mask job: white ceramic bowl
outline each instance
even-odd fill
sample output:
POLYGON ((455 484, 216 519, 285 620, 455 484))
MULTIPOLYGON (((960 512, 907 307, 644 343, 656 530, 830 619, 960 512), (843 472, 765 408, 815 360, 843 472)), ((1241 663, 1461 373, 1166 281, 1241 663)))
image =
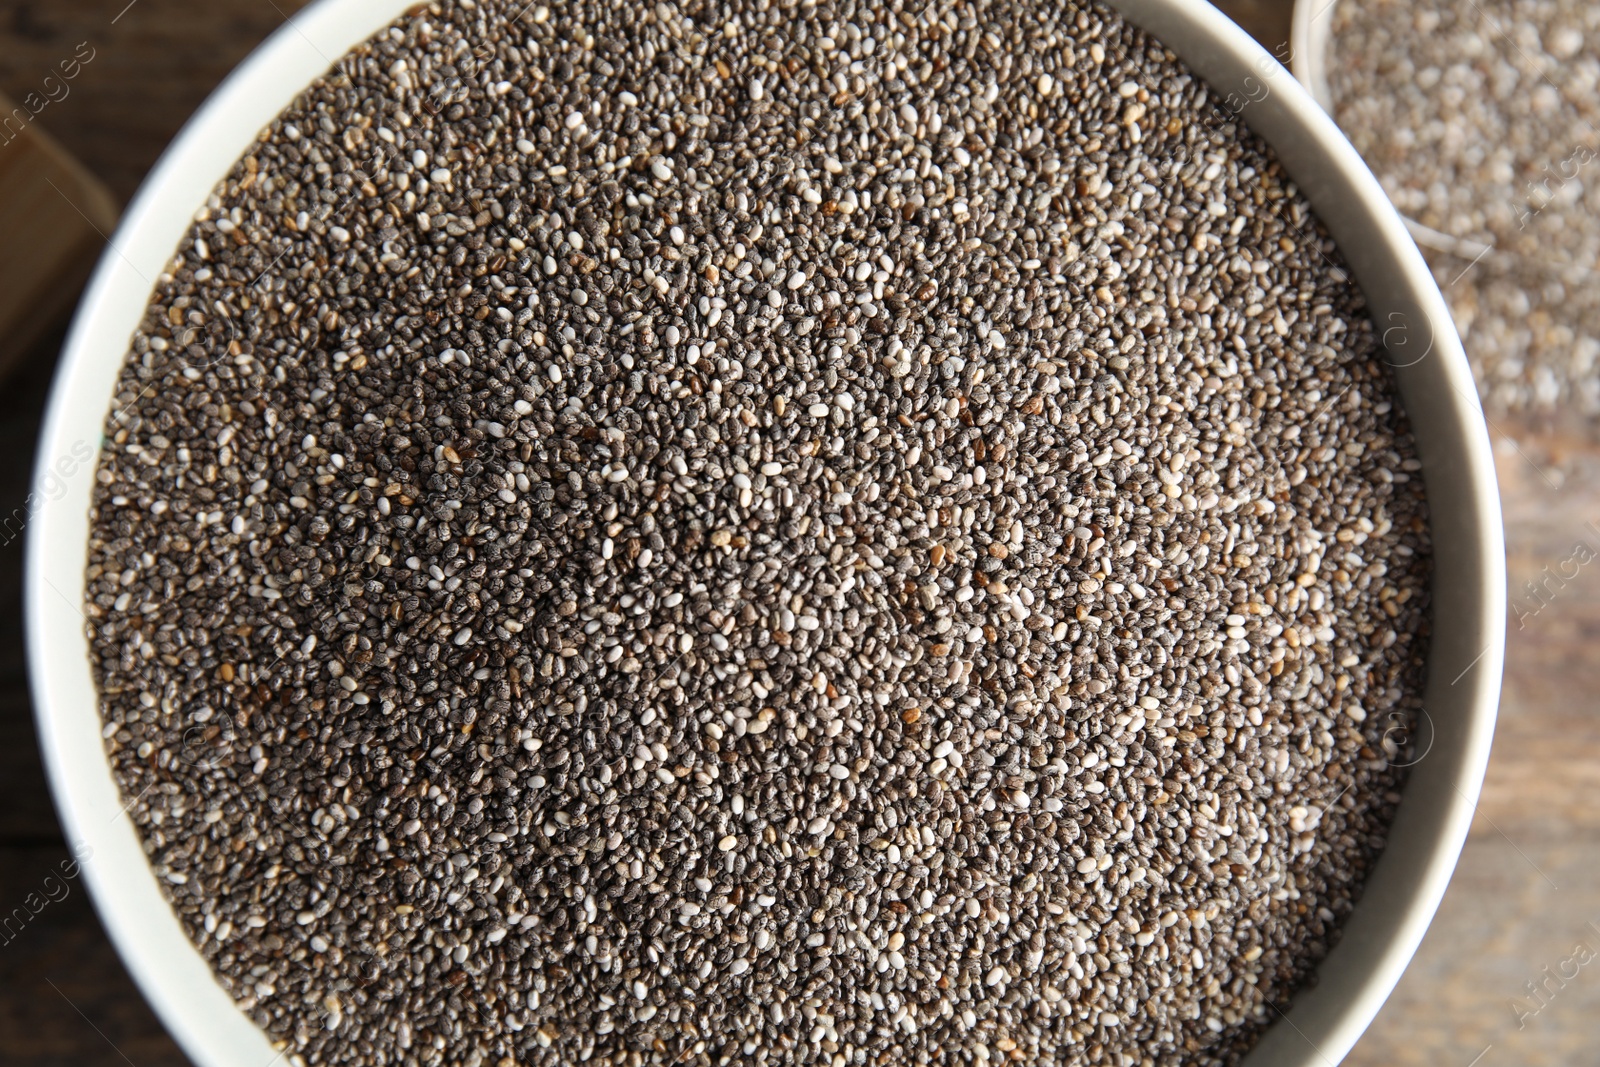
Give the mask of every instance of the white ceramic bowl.
MULTIPOLYGON (((1223 14, 1198 0, 1114 0, 1113 5, 1172 49, 1222 94, 1248 101, 1239 116, 1270 143, 1331 232, 1366 294, 1389 351, 1419 448, 1433 521, 1436 568, 1427 709, 1434 733, 1418 739, 1426 755, 1412 769, 1387 845, 1337 946, 1283 1020, 1270 1027, 1246 1064, 1329 1065, 1343 1058, 1397 981, 1439 903, 1466 835, 1488 756, 1502 667, 1505 588, 1500 522, 1490 449, 1470 372, 1441 296, 1396 214, 1355 152, 1304 90, 1223 14)), ((105 926, 140 987, 186 1052, 202 1067, 268 1067, 278 1054, 216 982, 162 897, 104 755, 82 605, 93 460, 124 354, 158 275, 177 247, 196 209, 263 127, 333 61, 399 15, 414 0, 320 0, 279 30, 217 90, 164 155, 128 211, 83 300, 61 361, 40 445, 28 542, 26 589, 30 664, 41 742, 64 827, 71 843, 93 852, 82 869, 105 926)))

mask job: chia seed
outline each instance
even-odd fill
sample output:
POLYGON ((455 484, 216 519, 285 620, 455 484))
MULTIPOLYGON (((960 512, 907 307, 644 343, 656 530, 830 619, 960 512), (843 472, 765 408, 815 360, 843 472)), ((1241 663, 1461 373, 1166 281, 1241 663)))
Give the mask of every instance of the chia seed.
POLYGON ((445 1, 409 13, 300 95, 216 190, 160 279, 120 377, 97 477, 86 599, 110 760, 171 905, 220 982, 297 1064, 657 1063, 1236 1062, 1337 938, 1398 804, 1404 732, 1420 708, 1430 552, 1418 460, 1360 296, 1302 196, 1248 130, 1216 124, 1210 92, 1158 43, 1095 4, 617 6, 445 1))
POLYGON ((1491 418, 1565 416, 1569 425, 1600 413, 1600 307, 1594 265, 1600 258, 1600 190, 1592 178, 1600 160, 1600 111, 1591 88, 1596 64, 1593 7, 1571 0, 1462 0, 1417 9, 1376 0, 1340 0, 1331 17, 1327 63, 1334 115, 1402 213, 1428 229, 1415 232, 1449 303, 1491 418))

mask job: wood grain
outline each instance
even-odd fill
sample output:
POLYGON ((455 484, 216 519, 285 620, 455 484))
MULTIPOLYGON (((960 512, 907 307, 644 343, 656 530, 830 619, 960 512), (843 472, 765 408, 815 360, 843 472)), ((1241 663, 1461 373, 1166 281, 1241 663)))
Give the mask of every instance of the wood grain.
POLYGON ((1475 822, 1450 889, 1413 963, 1347 1062, 1352 1067, 1468 1067, 1479 1055, 1478 1067, 1553 1067, 1596 1062, 1593 1044, 1600 1018, 1600 811, 1593 802, 1600 785, 1600 657, 1594 653, 1600 634, 1600 535, 1589 523, 1600 526, 1600 449, 1573 436, 1549 434, 1543 426, 1501 426, 1496 448, 1508 543, 1509 596, 1524 609, 1509 620, 1506 678, 1494 750, 1475 822), (1596 954, 1594 962, 1559 973, 1580 941, 1596 954), (1596 559, 1586 566, 1563 568, 1580 540, 1595 550, 1596 559), (1542 1002, 1528 995, 1528 982, 1546 983, 1542 1002), (1526 590, 1531 580, 1546 589, 1541 605, 1526 590), (1557 584, 1546 572, 1574 576, 1557 584))
MULTIPOLYGON (((106 236, 115 225, 117 210, 105 187, 49 137, 35 120, 35 112, 42 114, 51 102, 50 97, 31 91, 21 102, 0 95, 0 232, 7 237, 0 249, 0 377, 9 371, 41 334, 71 308, 106 236)), ((63 84, 59 68, 51 84, 58 91, 63 84)))

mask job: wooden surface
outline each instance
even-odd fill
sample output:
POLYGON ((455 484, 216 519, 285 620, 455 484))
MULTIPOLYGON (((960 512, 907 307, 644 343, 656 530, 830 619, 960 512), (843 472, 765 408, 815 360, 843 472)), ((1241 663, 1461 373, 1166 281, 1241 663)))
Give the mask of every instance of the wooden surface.
MULTIPOLYGON (((1600 426, 1563 438, 1538 427, 1501 426, 1496 435, 1506 512, 1513 599, 1524 611, 1512 619, 1502 718, 1486 789, 1456 879, 1414 963, 1347 1063, 1361 1067, 1424 1064, 1434 1067, 1555 1067, 1600 1062, 1592 1043, 1600 1034, 1600 806, 1593 803, 1600 780, 1600 624, 1600 447, 1600 426), (1546 603, 1535 613, 1522 583, 1543 580, 1546 603), (1529 982, 1545 981, 1544 1004, 1528 998, 1513 1006, 1529 982), (1586 966, 1571 961, 1580 941, 1596 953, 1586 966), (1589 564, 1572 564, 1579 541, 1597 555, 1589 564)), ((190 112, 235 62, 300 4, 286 0, 135 0, 0 0, 0 90, 16 97, 29 91, 83 40, 93 41, 97 56, 37 120, 124 200, 190 112)), ((63 899, 47 903, 15 939, 0 944, 0 1061, 6 1064, 162 1067, 186 1062, 137 995, 104 938, 80 884, 71 882, 63 899)), ((25 903, 66 856, 35 753, 20 640, 20 539, 0 544, 0 916, 25 903)), ((37 421, 60 333, 34 347, 24 372, 0 390, 0 519, 22 504, 37 421)), ((1271 48, 1287 37, 1287 0, 1236 0, 1223 4, 1271 48)))
POLYGON ((71 92, 63 71, 82 72, 82 63, 74 56, 58 63, 44 91, 33 90, 17 101, 0 94, 0 229, 7 243, 0 251, 0 375, 9 372, 40 336, 71 307, 117 217, 116 207, 104 186, 51 138, 33 118, 55 102, 49 93, 66 100, 71 92))

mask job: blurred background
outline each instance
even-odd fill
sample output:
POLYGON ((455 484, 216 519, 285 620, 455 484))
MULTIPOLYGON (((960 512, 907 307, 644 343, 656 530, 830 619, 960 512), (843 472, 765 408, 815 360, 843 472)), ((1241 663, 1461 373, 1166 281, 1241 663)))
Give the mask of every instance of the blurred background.
MULTIPOLYGON (((1600 551, 1600 329, 1589 322, 1589 303, 1599 306, 1600 215, 1586 208, 1585 182, 1600 169, 1600 138, 1587 111, 1600 105, 1600 11, 1560 0, 1310 1, 1328 71, 1323 99, 1408 217, 1454 311, 1487 403, 1504 501, 1511 585, 1507 674, 1494 755, 1472 833, 1447 897, 1415 961, 1347 1064, 1473 1067, 1568 1065, 1600 1060, 1600 814, 1600 659, 1600 621, 1600 551)), ((57 874, 68 857, 36 751, 23 648, 20 584, 29 474, 38 423, 71 306, 118 213, 186 118, 240 59, 304 5, 297 0, 0 0, 0 204, 11 205, 0 232, 0 1063, 177 1067, 187 1062, 147 1007, 107 942, 81 884, 57 874)), ((1228 0, 1220 5, 1284 63, 1305 63, 1289 46, 1292 0, 1228 0)), ((1265 91, 1293 77, 1273 67, 1265 91)))

